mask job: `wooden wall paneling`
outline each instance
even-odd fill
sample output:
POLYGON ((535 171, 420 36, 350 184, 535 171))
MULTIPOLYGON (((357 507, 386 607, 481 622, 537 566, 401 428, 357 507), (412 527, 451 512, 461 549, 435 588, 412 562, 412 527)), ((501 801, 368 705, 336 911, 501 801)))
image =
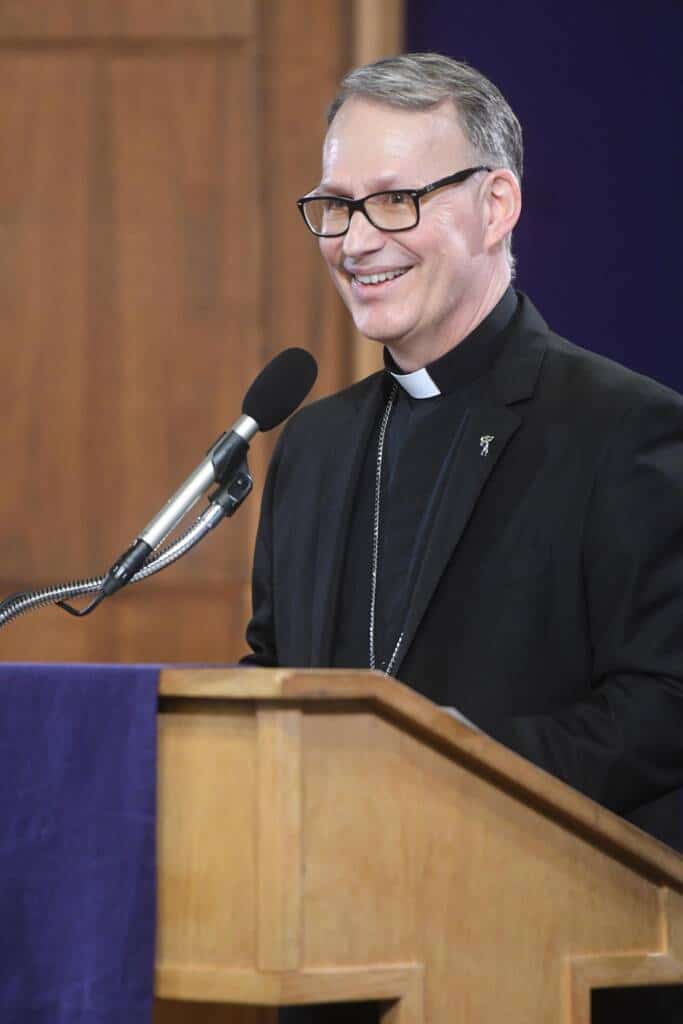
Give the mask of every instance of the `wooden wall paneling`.
POLYGON ((49 40, 72 41, 76 39, 136 39, 140 38, 198 40, 224 37, 245 38, 253 32, 254 0, 167 0, 161 5, 154 0, 28 0, 0 0, 0 38, 15 40, 49 40))
MULTIPOLYGON (((1 263, 2 397, 11 430, 4 431, 0 459, 10 486, 2 515, 0 575, 3 593, 103 571, 190 471, 211 442, 237 416, 245 389, 260 365, 260 235, 244 201, 258 158, 252 126, 258 115, 253 43, 221 37, 215 45, 131 50, 109 40, 94 48, 65 38, 63 48, 14 47, 8 43, 8 6, 0 9, 0 99, 5 144, 0 147, 0 224, 9 258, 1 263)), ((243 513, 167 574, 117 597, 87 622, 77 623, 50 609, 8 626, 1 636, 3 657, 172 660, 237 657, 242 648, 251 555, 248 539, 259 508, 253 498, 243 513)), ((37 18, 29 35, 39 37, 42 27, 37 18)))
POLYGON ((31 56, 12 54, 0 58, 0 102, 2 106, 0 157, 0 222, 2 233, 2 283, 0 287, 0 403, 3 413, 3 428, 0 432, 0 462, 4 478, 0 540, 0 569, 5 579, 35 578, 40 572, 53 573, 65 563, 79 561, 78 527, 87 501, 87 480, 82 473, 80 442, 84 428, 84 355, 87 343, 86 300, 87 263, 81 240, 87 219, 87 196, 81 186, 85 176, 85 142, 88 132, 86 103, 81 100, 89 88, 91 67, 87 56, 80 55, 67 63, 50 54, 36 66, 31 56))
MULTIPOLYGON (((117 59, 112 67, 114 158, 120 272, 117 297, 125 346, 121 354, 123 420, 117 442, 122 448, 129 486, 122 497, 121 520, 143 524, 200 459, 212 441, 239 414, 244 390, 258 365, 253 334, 258 317, 258 270, 250 239, 251 226, 244 198, 250 187, 249 105, 243 102, 249 80, 249 64, 241 47, 139 60, 136 56, 117 59), (135 464, 142 445, 146 451, 146 465, 135 464)), ((229 523, 232 544, 216 557, 217 544, 198 549, 169 573, 160 575, 155 586, 175 588, 179 583, 221 584, 248 570, 245 512, 229 523)), ((120 538, 120 524, 111 522, 111 532, 120 538)))
MULTIPOLYGON (((102 573, 194 466, 210 443, 237 416, 244 391, 263 364, 282 347, 299 344, 315 353, 321 367, 316 396, 349 384, 353 374, 351 326, 294 204, 319 178, 324 111, 359 42, 355 7, 339 0, 235 0, 175 0, 161 6, 148 0, 53 0, 0 1, 0 402, 5 413, 0 460, 6 484, 0 515, 0 594, 102 573)), ((242 652, 249 609, 249 575, 260 495, 275 433, 255 439, 250 460, 257 487, 242 511, 181 563, 154 579, 122 593, 81 623, 54 609, 41 610, 5 628, 0 636, 0 657, 24 660, 233 660, 242 652)))
MULTIPOLYGON (((404 51, 405 0, 355 0, 353 14, 353 66, 358 66, 404 51)), ((376 342, 370 341, 354 330, 352 336, 352 371, 354 380, 363 378, 382 367, 382 348, 376 342)))
POLYGON ((312 397, 327 395, 350 381, 347 320, 320 257, 317 244, 304 225, 294 202, 320 181, 320 155, 324 126, 324 112, 349 56, 349 7, 338 0, 282 0, 275 4, 261 4, 263 77, 264 233, 263 320, 264 344, 269 351, 291 344, 311 350, 319 364, 319 377, 312 397))
POLYGON ((353 65, 362 65, 384 57, 400 53, 404 48, 405 0, 354 0, 353 17, 353 65))
POLYGON ((321 260, 316 243, 301 220, 295 201, 320 181, 321 145, 325 129, 325 112, 349 59, 349 20, 347 6, 337 0, 286 0, 274 5, 264 23, 265 45, 265 128, 264 147, 268 179, 267 210, 268 250, 266 260, 268 287, 266 330, 278 331, 281 321, 291 333, 291 344, 304 344, 320 361, 320 375, 317 391, 323 395, 338 387, 348 373, 348 355, 338 343, 338 335, 343 323, 342 311, 321 260))
POLYGON ((368 54, 367 60, 397 48, 403 32, 403 10, 401 0, 353 0, 351 4, 334 0, 279 0, 275 5, 264 0, 261 11, 264 41, 265 87, 264 150, 270 183, 265 193, 268 208, 264 262, 268 291, 264 298, 264 335, 267 340, 286 327, 290 334, 285 344, 301 344, 315 355, 319 364, 319 378, 312 397, 327 395, 361 376, 363 364, 370 373, 377 366, 367 359, 368 341, 356 338, 351 321, 329 278, 315 240, 305 228, 293 201, 314 187, 320 181, 322 144, 326 130, 325 115, 342 76, 357 60, 357 54, 368 54))
MULTIPOLYGON (((208 586, 164 588, 155 590, 153 581, 137 585, 111 599, 108 606, 98 609, 89 621, 73 619, 54 607, 41 609, 19 619, 4 628, 0 637, 0 655, 4 661, 56 661, 187 662, 225 664, 233 662, 245 651, 244 632, 249 588, 244 580, 233 582, 227 581, 219 588, 208 586)), ((204 543, 209 546, 219 541, 218 533, 204 543)), ((3 583, 3 595, 8 590, 3 583)))

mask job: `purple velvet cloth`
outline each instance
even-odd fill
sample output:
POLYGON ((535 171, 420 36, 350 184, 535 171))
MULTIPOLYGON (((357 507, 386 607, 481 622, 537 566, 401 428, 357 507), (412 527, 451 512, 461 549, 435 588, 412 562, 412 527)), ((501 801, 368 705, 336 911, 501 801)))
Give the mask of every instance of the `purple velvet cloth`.
POLYGON ((155 821, 156 705, 158 666, 54 665, 0 664, 0 1021, 8 1024, 149 1024, 152 1007, 155 915, 155 821))

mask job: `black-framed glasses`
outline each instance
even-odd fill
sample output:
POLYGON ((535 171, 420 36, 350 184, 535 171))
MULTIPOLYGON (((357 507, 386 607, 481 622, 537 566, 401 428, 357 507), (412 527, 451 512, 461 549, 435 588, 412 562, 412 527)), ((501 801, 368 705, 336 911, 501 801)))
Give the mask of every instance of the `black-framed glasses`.
POLYGON ((420 199, 424 196, 446 186, 463 182, 476 173, 482 171, 490 172, 491 168, 483 165, 465 169, 431 183, 419 189, 399 189, 376 192, 356 200, 341 196, 329 195, 311 195, 297 199, 297 205, 308 228, 315 236, 328 238, 342 236, 348 231, 353 213, 360 210, 374 227, 380 230, 394 232, 410 230, 418 225, 420 218, 420 199))

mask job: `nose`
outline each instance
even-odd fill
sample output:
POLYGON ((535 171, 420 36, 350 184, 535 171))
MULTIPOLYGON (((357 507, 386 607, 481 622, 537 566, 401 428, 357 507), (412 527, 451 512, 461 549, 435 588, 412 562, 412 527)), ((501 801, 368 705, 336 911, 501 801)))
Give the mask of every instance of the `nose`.
POLYGON ((372 225, 365 214, 360 210, 354 210, 351 216, 348 232, 343 236, 343 251, 345 256, 356 258, 365 253, 377 251, 384 243, 384 233, 372 225))

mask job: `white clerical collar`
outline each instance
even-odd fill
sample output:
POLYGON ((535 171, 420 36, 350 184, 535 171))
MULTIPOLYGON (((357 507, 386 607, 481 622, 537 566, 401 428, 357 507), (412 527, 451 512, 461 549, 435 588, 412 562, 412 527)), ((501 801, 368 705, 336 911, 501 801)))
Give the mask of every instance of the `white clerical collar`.
POLYGON ((422 368, 413 372, 405 374, 397 373, 390 371, 391 375, 412 398, 417 399, 423 399, 435 397, 442 393, 426 369, 422 368))

